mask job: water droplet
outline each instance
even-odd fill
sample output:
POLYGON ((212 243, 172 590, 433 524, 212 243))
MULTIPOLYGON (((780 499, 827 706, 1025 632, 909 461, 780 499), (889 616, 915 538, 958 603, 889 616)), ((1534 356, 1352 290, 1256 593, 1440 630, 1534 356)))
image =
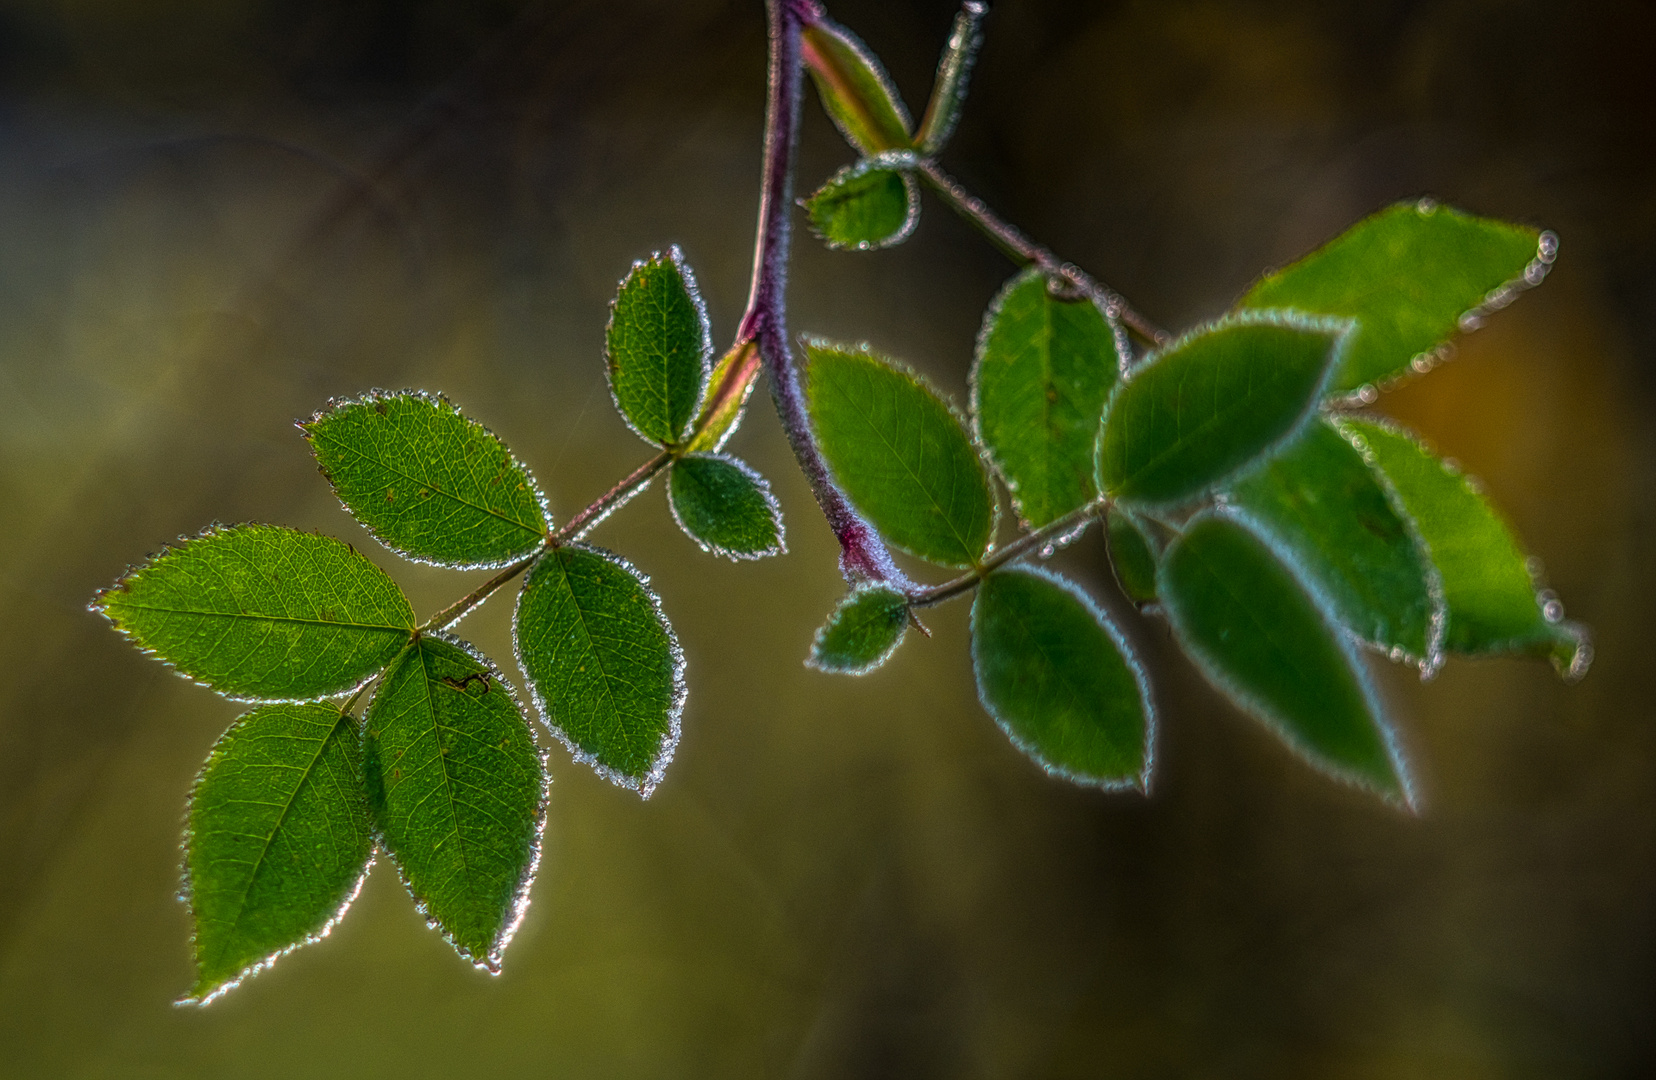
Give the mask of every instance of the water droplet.
POLYGON ((1435 213, 1438 207, 1436 200, 1430 197, 1423 197, 1417 203, 1417 211, 1422 215, 1430 216, 1435 213))
POLYGON ((1429 354, 1421 353, 1413 357, 1410 366, 1416 372, 1422 374, 1429 372, 1434 367, 1434 359, 1429 354))
POLYGON ((1459 327, 1464 332, 1471 332, 1480 328, 1483 324, 1483 319, 1480 314, 1474 311, 1469 311, 1461 316, 1459 320, 1459 327))
POLYGON ((1526 266, 1523 276, 1526 283, 1531 286, 1539 285, 1546 275, 1547 271, 1546 265, 1538 260, 1533 260, 1526 266))
POLYGON ((1038 552, 1038 557, 1043 560, 1050 559, 1056 552, 1056 546, 1049 544, 1041 547, 1038 552))
POLYGON ((1460 464, 1457 459, 1450 457, 1445 457, 1441 463, 1444 472, 1452 476, 1460 475, 1461 470, 1460 464))
POLYGON ((1378 399, 1378 390, 1371 384, 1365 384, 1357 390, 1355 395, 1358 401, 1364 405, 1371 404, 1378 399))
POLYGON ((1525 567, 1532 581, 1540 580, 1544 575, 1545 571, 1544 563, 1539 556, 1531 555, 1525 561, 1525 567))
POLYGON ((1405 652, 1401 646, 1393 645, 1389 652, 1389 657, 1392 662, 1401 662, 1405 657, 1405 652))
POLYGON ((1538 242, 1538 258, 1545 263, 1551 263, 1556 257, 1559 244, 1559 239, 1556 234, 1549 230, 1541 233, 1538 242))
POLYGON ((1483 495, 1486 490, 1484 483, 1477 477, 1469 475, 1464 477, 1463 483, 1466 490, 1476 495, 1483 495))
POLYGON ((1562 602, 1556 599, 1552 599, 1545 602, 1542 607, 1543 618, 1549 623, 1554 624, 1562 621, 1564 617, 1564 608, 1562 602))

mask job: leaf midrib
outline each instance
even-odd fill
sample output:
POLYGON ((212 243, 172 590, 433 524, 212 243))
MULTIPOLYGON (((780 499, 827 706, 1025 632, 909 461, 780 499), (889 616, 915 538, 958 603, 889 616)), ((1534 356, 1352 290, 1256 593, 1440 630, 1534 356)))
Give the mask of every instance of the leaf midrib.
POLYGON ((111 605, 119 609, 136 610, 172 614, 206 616, 340 628, 403 633, 410 633, 415 629, 411 626, 403 626, 362 623, 349 620, 327 620, 288 616, 171 608, 139 603, 111 605))
POLYGON ((216 958, 221 961, 229 944, 228 940, 240 927, 245 910, 247 898, 256 880, 264 867, 270 848, 292 810, 299 793, 309 781, 322 757, 348 717, 342 712, 339 718, 319 743, 318 748, 285 802, 274 824, 266 836, 259 855, 255 861, 236 904, 236 913, 230 924, 230 930, 216 951, 216 958))
MULTIPOLYGON (((910 466, 902 454, 879 427, 872 422, 871 414, 861 408, 852 396, 841 391, 841 397, 857 411, 869 429, 874 432, 915 483, 920 487, 959 545, 960 553, 964 555, 968 563, 975 562, 977 557, 971 550, 971 545, 956 527, 948 512, 937 500, 930 488, 910 466)), ((911 387, 924 393, 924 388, 912 380, 906 380, 911 387)), ((902 378, 901 373, 893 372, 897 377, 902 378)))
POLYGON ((325 429, 319 426, 314 429, 315 436, 384 469, 409 482, 428 487, 433 491, 464 506, 495 518, 539 538, 542 534, 541 530, 505 515, 487 506, 474 503, 426 478, 415 476, 381 459, 341 442, 327 433, 325 429))

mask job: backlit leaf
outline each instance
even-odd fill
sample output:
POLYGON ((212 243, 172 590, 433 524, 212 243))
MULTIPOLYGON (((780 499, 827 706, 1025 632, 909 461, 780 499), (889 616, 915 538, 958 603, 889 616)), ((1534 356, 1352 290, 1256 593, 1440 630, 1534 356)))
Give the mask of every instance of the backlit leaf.
POLYGON ((1151 543, 1140 526, 1129 513, 1112 506, 1106 514, 1106 538, 1111 565, 1119 585, 1128 598, 1141 606, 1156 600, 1156 557, 1151 543))
POLYGON ((1356 439, 1414 521, 1441 579, 1448 615, 1442 643, 1449 652, 1467 655, 1519 652, 1549 656, 1563 675, 1573 679, 1585 674, 1592 652, 1582 626, 1563 620, 1563 605, 1549 595, 1537 595, 1520 543, 1474 479, 1433 455, 1409 433, 1378 420, 1352 417, 1337 421, 1342 430, 1356 439))
POLYGON ((1358 319, 1359 327, 1327 389, 1332 394, 1350 394, 1367 384, 1382 383, 1414 371, 1427 371, 1437 360, 1439 346, 1454 335, 1466 315, 1465 329, 1474 327, 1488 311, 1503 307, 1525 289, 1541 282, 1556 252, 1556 236, 1530 228, 1476 217, 1424 200, 1397 204, 1367 218, 1306 257, 1257 283, 1240 302, 1242 309, 1291 308, 1309 314, 1358 319))
POLYGON ((486 970, 498 973, 502 954, 520 920, 538 862, 548 783, 541 755, 511 687, 497 669, 469 645, 447 635, 427 633, 407 649, 388 670, 365 715, 364 768, 376 830, 422 912, 464 958, 486 970))
POLYGON ((901 643, 909 622, 908 601, 902 593, 883 585, 868 583, 855 589, 843 599, 817 633, 808 664, 825 672, 858 675, 865 674, 883 665, 901 643))
POLYGON ((1146 675, 1119 629, 1073 583, 1042 569, 1020 566, 992 572, 980 585, 972 609, 972 655, 978 690, 984 705, 1017 746, 1050 773, 1086 785, 1148 789, 1153 760, 1154 715, 1146 675))
POLYGON ((697 413, 709 377, 712 346, 708 320, 691 272, 676 245, 665 254, 635 263, 613 303, 606 339, 607 368, 613 400, 630 426, 646 440, 660 444, 679 442, 697 413))
POLYGON ((856 506, 890 542, 922 558, 944 565, 962 567, 974 564, 986 550, 992 535, 994 507, 983 462, 951 408, 915 375, 864 349, 840 346, 817 339, 806 339, 808 408, 821 448, 838 482, 856 506))
POLYGON ((1231 489, 1232 503, 1294 558, 1303 575, 1326 597, 1338 619, 1360 639, 1420 666, 1437 651, 1443 612, 1435 574, 1410 521, 1393 504, 1393 498, 1349 441, 1326 421, 1310 423, 1291 445, 1239 480, 1231 489))
POLYGON ((1021 518, 1031 527, 1040 527, 1082 506, 1096 495, 1092 456, 1106 402, 1119 374, 1112 332, 1096 304, 1089 299, 1062 299, 1051 294, 1046 273, 1030 268, 1014 278, 999 293, 985 317, 972 374, 972 413, 981 439, 1009 490, 1021 518))
POLYGON ((682 651, 646 580, 633 567, 612 554, 580 545, 567 545, 550 551, 529 573, 518 602, 514 625, 518 655, 543 721, 581 761, 591 764, 605 778, 648 797, 662 778, 678 741, 680 718, 686 694, 682 651))
POLYGON ((781 514, 767 482, 743 462, 733 458, 706 454, 690 454, 676 460, 671 467, 668 485, 670 507, 676 520, 685 533, 706 551, 734 559, 753 559, 785 552, 781 514))
POLYGON ((439 396, 410 392, 395 394, 375 392, 359 399, 336 403, 301 425, 322 469, 342 502, 383 545, 406 557, 458 568, 501 567, 537 548, 550 524, 532 478, 498 438, 439 396))
POLYGON ((1275 313, 1246 313, 1200 327, 1169 345, 1135 368, 1111 396, 1098 446, 1098 479, 1102 491, 1125 504, 1170 505, 1196 498, 1284 440, 1312 413, 1345 338, 1345 324, 1301 321, 1275 313))
POLYGON ((1236 521, 1206 513, 1191 521, 1164 554, 1158 576, 1158 592, 1180 645, 1217 689, 1264 723, 1315 767, 1408 806, 1413 802, 1405 767, 1352 640, 1339 626, 1332 612, 1267 544, 1236 521))
POLYGON ((228 528, 215 526, 133 570, 98 597, 94 605, 137 644, 195 680, 230 698, 245 700, 314 700, 353 689, 383 667, 407 642, 416 623, 407 599, 385 573, 348 545, 336 539, 275 526, 248 524, 228 528))
POLYGON ((882 64, 852 32, 823 17, 803 29, 804 58, 825 110, 850 143, 867 155, 910 147, 910 117, 882 64))
POLYGON ((732 347, 714 366, 708 384, 708 392, 695 426, 695 435, 686 443, 686 449, 693 452, 719 452, 738 426, 757 379, 757 374, 762 362, 756 341, 748 339, 732 347))
POLYGON ((910 173, 898 167, 886 167, 883 157, 864 160, 842 169, 802 203, 807 211, 813 231, 831 248, 865 250, 892 246, 907 238, 913 231, 919 217, 919 191, 910 173))
POLYGON ((367 871, 372 847, 357 725, 336 706, 319 704, 265 705, 243 716, 217 741, 191 794, 186 845, 187 895, 194 926, 193 946, 197 976, 188 1000, 205 1004, 289 950, 324 936, 353 900, 367 871))

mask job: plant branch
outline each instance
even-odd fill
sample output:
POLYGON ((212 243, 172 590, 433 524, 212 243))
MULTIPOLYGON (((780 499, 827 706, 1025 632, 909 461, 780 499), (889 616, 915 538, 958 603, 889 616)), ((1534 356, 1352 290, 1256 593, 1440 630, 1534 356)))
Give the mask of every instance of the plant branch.
POLYGON ((1133 309, 1121 295, 1072 264, 1060 260, 1049 250, 1031 240, 1015 227, 1002 219, 980 199, 971 193, 955 179, 942 171, 932 159, 920 159, 915 169, 931 188, 958 214, 976 227, 1014 261, 1035 266, 1062 279, 1100 304, 1107 315, 1118 320, 1151 344, 1160 345, 1170 340, 1170 335, 1133 309))
POLYGON ((1058 538, 1085 526, 1101 514, 1110 505, 1107 497, 1100 496, 1078 509, 1040 528, 1024 534, 1005 546, 993 552, 978 566, 957 578, 940 585, 909 593, 910 608, 935 606, 973 589, 991 572, 1058 538))
POLYGON ((806 410, 801 382, 791 351, 786 322, 785 293, 790 241, 794 158, 800 116, 804 68, 802 32, 805 23, 825 17, 816 0, 767 0, 770 57, 760 210, 749 302, 738 338, 756 340, 768 375, 775 408, 796 458, 841 549, 840 568, 847 580, 878 580, 907 588, 913 585, 895 565, 879 535, 856 511, 834 482, 815 439, 806 410))

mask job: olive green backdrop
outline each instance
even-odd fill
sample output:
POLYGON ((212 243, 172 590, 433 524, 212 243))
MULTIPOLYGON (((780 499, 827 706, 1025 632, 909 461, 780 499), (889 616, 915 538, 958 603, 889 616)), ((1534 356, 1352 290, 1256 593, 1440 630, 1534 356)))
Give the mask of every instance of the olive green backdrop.
MULTIPOLYGON (((1174 328, 1221 311, 1253 280, 1392 199, 1419 196, 1556 229, 1563 249, 1550 280, 1462 344, 1455 362, 1381 402, 1487 481, 1599 648, 1588 680, 1566 688, 1540 662, 1456 662, 1424 688, 1396 669, 1383 679, 1423 782, 1425 814, 1410 819, 1313 774, 1196 680, 1156 621, 1127 620, 1153 661, 1162 723, 1152 797, 1082 792, 1047 779, 1015 752, 974 702, 962 604, 870 678, 828 678, 800 662, 839 591, 832 546, 761 392, 733 448, 772 477, 787 516, 789 555, 741 567, 703 556, 674 529, 657 488, 595 534, 655 577, 691 663, 685 735, 665 785, 645 804, 552 752, 552 820, 531 910, 497 980, 470 969, 426 928, 383 862, 340 928, 204 1011, 170 1005, 189 985, 186 911, 175 899, 183 800, 202 757, 238 710, 127 647, 84 604, 129 563, 214 520, 283 522, 347 537, 396 574, 423 612, 456 597, 473 579, 398 563, 337 509, 291 421, 368 387, 439 389, 509 440, 565 518, 648 455, 609 407, 599 355, 608 301, 630 261, 677 241, 701 277, 719 341, 729 341, 746 293, 763 102, 764 30, 759 0, 519 4, 428 0, 9 0, 0 6, 0 735, 0 1075, 22 1077, 1634 1077, 1656 1065, 1656 732, 1652 729, 1656 479, 1656 30, 1646 6, 1435 0, 1371 4, 999 2, 962 130, 943 160, 1010 217, 1174 328)), ((911 243, 883 254, 831 253, 800 236, 793 280, 794 326, 901 355, 960 398, 982 309, 1013 268, 932 203, 911 243)), ((847 0, 832 9, 886 57, 912 108, 920 109, 952 6, 847 0)), ((850 158, 812 99, 801 154, 807 184, 850 158)), ((504 661, 510 603, 499 598, 464 624, 465 635, 504 661)), ((1119 609, 1095 533, 1061 560, 1119 609)))

